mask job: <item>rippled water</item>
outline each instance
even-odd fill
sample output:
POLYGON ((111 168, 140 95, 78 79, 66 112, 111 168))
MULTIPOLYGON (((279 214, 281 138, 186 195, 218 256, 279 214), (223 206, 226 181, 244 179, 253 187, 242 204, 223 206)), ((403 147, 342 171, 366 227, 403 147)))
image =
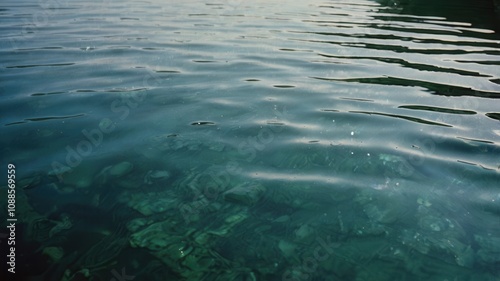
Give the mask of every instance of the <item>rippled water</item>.
MULTIPOLYGON (((5 180, 7 163, 16 164, 17 276, 21 280, 458 280, 496 280, 500 274, 500 125, 500 31, 498 7, 491 1, 358 0, 272 1, 145 1, 22 1, 3 1, 0 5, 1 154, 5 180)), ((1 197, 8 198, 5 186, 1 197)))

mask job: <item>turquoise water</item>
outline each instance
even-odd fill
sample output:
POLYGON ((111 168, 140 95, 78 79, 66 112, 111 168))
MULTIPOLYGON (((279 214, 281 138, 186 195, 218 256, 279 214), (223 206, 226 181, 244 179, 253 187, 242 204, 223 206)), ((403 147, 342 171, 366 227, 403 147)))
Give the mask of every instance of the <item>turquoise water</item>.
MULTIPOLYGON (((6 180, 8 162, 16 166, 16 279, 21 280, 406 280, 497 280, 500 273, 500 31, 498 6, 492 1, 426 1, 422 0, 282 1, 158 1, 22 1, 3 1, 0 5, 0 89, 2 174, 6 180)), ((2 254, 6 253, 6 228, 0 230, 2 254)), ((6 183, 0 193, 7 200, 6 183)), ((7 209, 2 207, 1 218, 7 218, 7 209)))

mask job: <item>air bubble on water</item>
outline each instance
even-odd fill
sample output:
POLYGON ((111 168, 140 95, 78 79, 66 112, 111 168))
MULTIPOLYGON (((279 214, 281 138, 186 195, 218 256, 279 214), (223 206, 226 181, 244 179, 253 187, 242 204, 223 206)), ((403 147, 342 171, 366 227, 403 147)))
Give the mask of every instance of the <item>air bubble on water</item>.
POLYGON ((352 132, 351 130, 351 136, 355 135, 354 134, 353 130, 352 132))

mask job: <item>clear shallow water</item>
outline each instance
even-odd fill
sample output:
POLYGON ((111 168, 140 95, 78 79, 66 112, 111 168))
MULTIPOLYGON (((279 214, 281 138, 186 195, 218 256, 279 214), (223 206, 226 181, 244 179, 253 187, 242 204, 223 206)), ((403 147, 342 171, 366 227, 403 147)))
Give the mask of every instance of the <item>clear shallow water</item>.
POLYGON ((315 1, 305 4, 282 1, 244 3, 240 1, 164 3, 159 1, 126 3, 111 1, 68 3, 2 2, 0 9, 1 34, 2 164, 13 163, 17 166, 18 276, 22 280, 109 280, 123 273, 144 280, 496 280, 500 260, 499 123, 500 72, 498 22, 492 2, 445 1, 440 5, 423 1, 315 1))

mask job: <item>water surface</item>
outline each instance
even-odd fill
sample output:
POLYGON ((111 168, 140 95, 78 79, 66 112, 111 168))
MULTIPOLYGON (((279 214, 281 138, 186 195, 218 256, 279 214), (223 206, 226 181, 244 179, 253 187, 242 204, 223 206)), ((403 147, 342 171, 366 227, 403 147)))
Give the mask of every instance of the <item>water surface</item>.
POLYGON ((123 274, 142 280, 495 280, 500 273, 500 188, 500 110, 500 43, 498 14, 493 1, 360 1, 237 1, 201 2, 142 1, 52 2, 22 0, 0 3, 1 48, 0 53, 2 164, 15 163, 17 176, 18 274, 20 280, 109 280, 123 274))

